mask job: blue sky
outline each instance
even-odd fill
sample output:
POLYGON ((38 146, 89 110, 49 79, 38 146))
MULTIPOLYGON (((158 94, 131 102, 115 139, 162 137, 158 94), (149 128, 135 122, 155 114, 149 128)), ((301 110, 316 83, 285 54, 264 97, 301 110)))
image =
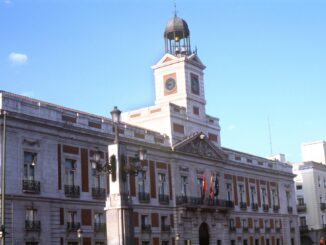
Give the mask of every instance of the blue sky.
MULTIPOLYGON (((199 56, 207 67, 205 71, 205 89, 207 104, 207 113, 220 118, 222 143, 223 146, 262 156, 270 155, 270 147, 268 129, 268 117, 270 122, 273 153, 285 153, 289 161, 301 161, 300 145, 303 141, 326 140, 325 94, 326 90, 326 1, 304 0, 177 0, 178 15, 186 20, 190 28, 192 49, 197 47, 199 56)), ((153 76, 150 66, 156 63, 164 53, 163 33, 167 20, 173 16, 174 1, 170 0, 101 0, 0 0, 0 89, 29 96, 76 109, 107 116, 114 105, 126 111, 154 104, 154 85, 153 76)))

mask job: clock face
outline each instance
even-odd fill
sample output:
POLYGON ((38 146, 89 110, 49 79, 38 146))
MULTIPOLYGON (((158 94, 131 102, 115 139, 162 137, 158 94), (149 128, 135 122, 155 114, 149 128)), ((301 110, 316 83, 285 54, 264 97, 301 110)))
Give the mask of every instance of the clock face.
POLYGON ((165 82, 165 89, 169 91, 171 91, 176 87, 176 83, 175 79, 170 77, 171 78, 168 78, 165 82))

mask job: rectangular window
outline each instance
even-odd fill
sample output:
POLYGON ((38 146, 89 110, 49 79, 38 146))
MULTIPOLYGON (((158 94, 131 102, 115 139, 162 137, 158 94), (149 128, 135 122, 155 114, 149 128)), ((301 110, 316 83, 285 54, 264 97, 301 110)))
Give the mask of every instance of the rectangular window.
POLYGON ((266 245, 270 245, 270 240, 268 239, 266 239, 266 245))
POLYGON ((255 239, 255 245, 259 245, 259 239, 255 239))
POLYGON ((37 221, 36 220, 37 210, 35 209, 26 209, 25 212, 25 220, 31 222, 37 221))
POLYGON ((208 133, 208 138, 210 141, 217 142, 218 140, 217 135, 216 134, 208 133))
POLYGON ((243 203, 244 202, 243 198, 244 194, 244 186, 241 184, 238 185, 239 191, 240 202, 243 203))
POLYGON ((169 241, 162 241, 161 244, 164 245, 169 245, 169 241))
POLYGON ((302 188, 302 185, 296 185, 296 189, 299 190, 303 189, 302 188))
POLYGON ((76 165, 75 160, 69 159, 65 159, 65 169, 66 185, 74 186, 75 184, 75 177, 76 165))
POLYGON ((187 196, 187 188, 188 180, 187 176, 181 176, 181 192, 182 196, 187 196))
POLYGON ((254 205, 256 203, 255 200, 256 190, 254 186, 250 186, 251 201, 254 205))
POLYGON ((199 77, 197 75, 193 74, 191 74, 191 92, 196 95, 199 95, 200 94, 199 81, 199 77))
POLYGON ((298 204, 299 205, 304 205, 304 198, 303 197, 299 197, 297 198, 298 204))
POLYGON ((177 133, 184 134, 184 126, 180 124, 174 123, 173 124, 173 131, 177 133))
POLYGON ((160 173, 158 174, 159 190, 159 195, 165 195, 166 190, 164 189, 166 189, 165 184, 166 186, 166 175, 162 173, 160 173))
POLYGON ((291 196, 289 191, 286 191, 286 196, 287 206, 290 207, 291 206, 290 203, 291 196))
POLYGON ((197 191, 198 197, 202 197, 203 195, 203 186, 202 188, 203 184, 203 179, 201 178, 197 178, 197 191))
POLYGON ((199 107, 193 106, 193 114, 195 115, 199 115, 199 107))
POLYGON ((300 217, 300 226, 305 226, 306 224, 306 217, 300 217))
POLYGON ((147 215, 141 215, 141 225, 144 226, 148 225, 149 223, 149 216, 147 215))
POLYGON ((72 223, 70 224, 75 224, 77 220, 76 221, 77 216, 77 212, 73 211, 69 211, 68 213, 67 211, 68 218, 68 222, 72 223))
POLYGON ((264 206, 266 203, 266 193, 267 195, 266 190, 265 188, 261 188, 262 198, 262 202, 264 206))
POLYGON ((232 200, 232 185, 230 183, 226 183, 227 196, 227 200, 230 201, 232 200))
POLYGON ((140 171, 138 174, 138 191, 142 193, 144 193, 146 189, 146 181, 145 183, 146 179, 146 171, 140 171))
POLYGON ((278 205, 276 203, 277 198, 277 194, 275 189, 273 189, 271 190, 272 202, 272 206, 278 205))
POLYGON ((35 167, 36 163, 37 155, 36 153, 28 152, 24 152, 24 179, 27 180, 34 180, 35 178, 35 167))
POLYGON ((243 240, 243 245, 248 245, 248 243, 246 239, 243 240))
POLYGON ((230 243, 230 245, 236 245, 235 240, 231 240, 230 243))
POLYGON ((94 216, 94 223, 96 224, 100 224, 105 223, 104 220, 105 220, 104 217, 103 213, 95 213, 94 216))
POLYGON ((217 245, 222 245, 222 244, 221 240, 217 240, 217 245))

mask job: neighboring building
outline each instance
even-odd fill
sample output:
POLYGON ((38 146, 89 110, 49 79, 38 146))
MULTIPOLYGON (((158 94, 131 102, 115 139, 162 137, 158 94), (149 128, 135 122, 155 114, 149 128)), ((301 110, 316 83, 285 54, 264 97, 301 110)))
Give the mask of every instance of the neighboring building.
POLYGON ((172 245, 176 244, 259 245, 296 245, 300 243, 294 192, 294 184, 291 166, 276 160, 271 160, 230 149, 221 146, 219 122, 217 118, 206 115, 205 108, 203 65, 196 53, 190 52, 190 32, 185 21, 176 16, 168 22, 165 32, 166 53, 154 68, 156 90, 156 101, 154 106, 130 112, 125 112, 122 116, 124 123, 120 123, 117 130, 110 119, 1 91, 0 96, 0 109, 7 112, 6 175, 6 218, 7 244, 78 244, 77 229, 83 230, 82 245, 101 244, 172 245), (101 153, 102 164, 109 159, 111 176, 99 175, 91 166, 98 149, 101 153), (139 161, 135 156, 140 149, 147 149, 148 158, 140 163, 142 167, 137 176, 125 174, 139 161))
POLYGON ((314 244, 318 244, 326 239, 326 176, 325 153, 325 141, 317 141, 319 142, 306 143, 302 145, 302 155, 305 162, 293 163, 293 172, 296 176, 295 179, 296 187, 297 209, 299 220, 301 240, 301 245, 314 244))

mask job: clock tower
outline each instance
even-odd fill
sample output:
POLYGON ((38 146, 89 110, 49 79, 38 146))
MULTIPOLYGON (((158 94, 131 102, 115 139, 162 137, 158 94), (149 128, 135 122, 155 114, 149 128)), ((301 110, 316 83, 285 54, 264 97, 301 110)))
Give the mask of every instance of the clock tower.
POLYGON ((175 15, 175 16, 168 21, 164 32, 165 50, 166 53, 158 63, 151 68, 154 70, 156 97, 155 104, 170 103, 186 108, 187 115, 191 117, 205 117, 205 102, 203 71, 205 67, 198 57, 196 52, 191 52, 190 39, 190 32, 186 21, 180 18, 175 15))

